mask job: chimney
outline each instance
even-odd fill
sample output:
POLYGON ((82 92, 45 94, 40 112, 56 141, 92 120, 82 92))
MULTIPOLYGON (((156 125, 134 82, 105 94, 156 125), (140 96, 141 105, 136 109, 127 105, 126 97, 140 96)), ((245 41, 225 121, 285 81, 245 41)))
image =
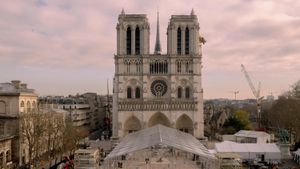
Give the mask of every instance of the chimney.
POLYGON ((21 89, 27 89, 27 84, 26 83, 22 83, 21 85, 20 83, 21 89))
POLYGON ((11 82, 13 86, 17 89, 18 89, 22 86, 20 86, 21 81, 19 80, 12 80, 11 82))

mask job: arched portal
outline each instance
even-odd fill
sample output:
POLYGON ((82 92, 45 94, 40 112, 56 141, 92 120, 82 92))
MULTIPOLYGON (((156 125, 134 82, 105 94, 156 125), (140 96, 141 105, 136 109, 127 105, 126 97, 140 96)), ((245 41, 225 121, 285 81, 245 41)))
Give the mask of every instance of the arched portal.
POLYGON ((185 114, 182 115, 177 119, 176 124, 176 128, 181 131, 188 133, 193 134, 193 122, 190 117, 185 114))
POLYGON ((158 124, 164 125, 168 127, 170 127, 170 122, 168 118, 162 113, 158 112, 159 113, 156 113, 153 115, 152 116, 149 120, 148 125, 148 127, 151 127, 158 124))
POLYGON ((130 117, 129 117, 126 121, 124 125, 124 130, 126 131, 123 131, 127 134, 130 133, 135 132, 142 129, 142 127, 140 121, 137 117, 133 116, 132 116, 130 117))

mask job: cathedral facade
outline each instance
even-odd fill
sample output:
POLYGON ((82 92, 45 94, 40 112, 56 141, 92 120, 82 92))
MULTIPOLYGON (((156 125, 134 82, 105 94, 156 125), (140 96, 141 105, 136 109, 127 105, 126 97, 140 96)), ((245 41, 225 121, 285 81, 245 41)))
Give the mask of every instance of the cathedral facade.
POLYGON ((150 27, 146 14, 125 14, 123 9, 119 16, 117 26, 117 52, 114 57, 115 61, 114 89, 113 94, 113 137, 123 137, 127 134, 133 132, 159 124, 174 128, 191 134, 198 138, 204 137, 203 102, 203 93, 201 77, 202 61, 202 54, 201 50, 202 42, 199 33, 200 28, 197 17, 192 10, 191 15, 172 15, 167 27, 167 53, 162 55, 159 34, 159 19, 157 16, 157 24, 156 41, 154 53, 150 53, 149 47, 150 37, 150 27))

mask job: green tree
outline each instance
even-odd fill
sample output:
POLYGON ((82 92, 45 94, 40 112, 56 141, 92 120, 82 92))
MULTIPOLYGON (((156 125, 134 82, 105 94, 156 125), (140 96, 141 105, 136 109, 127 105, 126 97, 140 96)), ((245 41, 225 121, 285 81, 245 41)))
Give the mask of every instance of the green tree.
POLYGON ((249 116, 248 112, 241 110, 236 110, 233 115, 226 120, 224 124, 224 128, 223 132, 227 134, 232 134, 240 130, 251 130, 252 128, 251 124, 249 120, 249 116))

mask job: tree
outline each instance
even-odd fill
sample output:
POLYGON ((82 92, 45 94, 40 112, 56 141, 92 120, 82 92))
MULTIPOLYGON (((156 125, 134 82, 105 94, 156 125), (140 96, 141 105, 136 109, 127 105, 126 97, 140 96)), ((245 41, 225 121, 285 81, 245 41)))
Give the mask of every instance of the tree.
POLYGON ((300 142, 300 80, 293 85, 292 84, 291 89, 279 97, 277 101, 272 105, 271 109, 263 114, 264 122, 265 125, 270 128, 278 128, 276 129, 282 128, 286 129, 295 134, 295 138, 297 142, 300 142))
POLYGON ((45 119, 41 113, 31 112, 27 112, 29 113, 22 114, 20 118, 21 134, 21 139, 23 142, 22 147, 24 147, 28 149, 29 163, 30 164, 34 166, 36 165, 36 161, 34 159, 39 157, 41 153, 41 147, 43 135, 45 128, 44 124, 46 119, 45 119))
POLYGON ((252 128, 251 124, 249 120, 249 116, 248 112, 241 110, 236 110, 233 115, 226 120, 223 126, 224 128, 223 133, 232 134, 240 130, 251 130, 252 128))
POLYGON ((72 122, 70 118, 66 118, 65 120, 65 124, 63 128, 62 129, 62 144, 61 153, 64 153, 69 151, 71 152, 77 148, 77 145, 80 140, 81 139, 83 138, 80 134, 78 130, 79 130, 78 128, 74 127, 72 122))
POLYGON ((22 142, 22 148, 26 148, 28 152, 28 156, 30 167, 36 167, 38 161, 41 161, 40 157, 44 157, 47 160, 49 160, 49 166, 51 166, 51 162, 54 157, 56 162, 59 153, 61 155, 64 153, 71 152, 75 150, 80 139, 84 138, 85 135, 81 134, 78 128, 74 127, 69 117, 65 117, 63 113, 51 112, 44 113, 38 112, 29 112, 21 115, 20 117, 21 135, 20 135, 22 142))

